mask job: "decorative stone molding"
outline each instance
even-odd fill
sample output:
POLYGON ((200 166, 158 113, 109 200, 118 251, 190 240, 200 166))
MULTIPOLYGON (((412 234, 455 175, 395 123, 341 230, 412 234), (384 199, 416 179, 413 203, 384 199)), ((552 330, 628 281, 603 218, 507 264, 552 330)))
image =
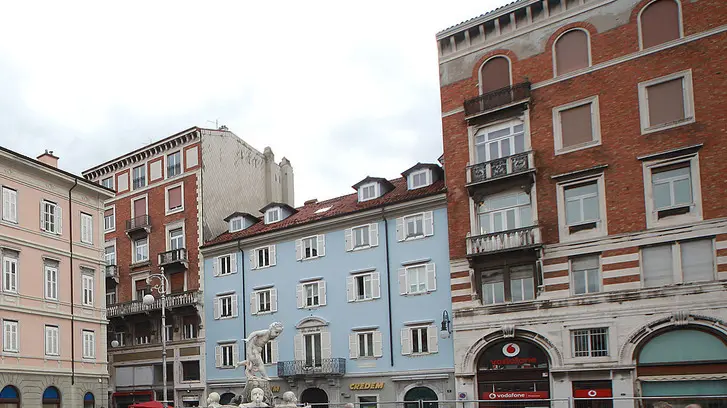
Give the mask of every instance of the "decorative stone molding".
POLYGON ((690 314, 689 312, 684 310, 679 310, 681 311, 676 311, 672 313, 671 321, 672 321, 674 325, 678 326, 682 326, 688 324, 689 322, 690 314))
POLYGON ((515 336, 515 325, 511 324, 507 324, 509 325, 503 325, 501 329, 503 334, 503 338, 514 338, 515 336))

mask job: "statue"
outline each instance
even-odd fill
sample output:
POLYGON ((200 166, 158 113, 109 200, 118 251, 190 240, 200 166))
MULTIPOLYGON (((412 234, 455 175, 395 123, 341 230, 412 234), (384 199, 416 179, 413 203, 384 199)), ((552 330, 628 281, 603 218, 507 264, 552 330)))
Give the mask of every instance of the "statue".
POLYGON ((254 388, 251 392, 251 399, 250 397, 251 402, 245 403, 239 405, 240 408, 259 408, 268 407, 267 403, 263 402, 265 395, 264 391, 259 388, 254 388))
POLYGON ((282 398, 283 402, 280 404, 276 404, 276 408, 296 408, 297 406, 297 399, 295 395, 292 391, 288 391, 284 393, 283 394, 282 398))
POLYGON ((246 348, 247 352, 247 359, 235 364, 236 367, 245 366, 245 374, 248 380, 256 377, 266 380, 270 380, 264 368, 264 363, 262 359, 262 351, 265 345, 270 341, 278 337, 283 330, 283 326, 280 322, 275 322, 270 325, 269 329, 258 330, 251 333, 245 341, 247 344, 246 348))
POLYGON ((213 393, 210 393, 207 399, 207 406, 210 408, 219 408, 223 406, 220 403, 220 394, 216 392, 211 392, 213 393))

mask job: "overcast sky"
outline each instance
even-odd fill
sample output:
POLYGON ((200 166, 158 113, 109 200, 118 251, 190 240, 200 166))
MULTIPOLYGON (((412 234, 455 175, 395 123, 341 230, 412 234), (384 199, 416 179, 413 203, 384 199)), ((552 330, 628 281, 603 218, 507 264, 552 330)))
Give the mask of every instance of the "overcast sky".
POLYGON ((44 2, 31 1, 3 2, 0 11, 4 18, 0 28, 0 144, 33 157, 50 148, 60 157, 60 167, 75 173, 192 126, 213 127, 216 120, 261 151, 270 145, 278 161, 284 156, 293 162, 297 205, 309 198, 323 199, 351 192, 350 186, 367 175, 392 178, 418 161, 434 162, 442 152, 436 32, 505 4, 507 0, 418 1, 414 0, 360 1, 150 1, 100 2, 66 1, 44 2))

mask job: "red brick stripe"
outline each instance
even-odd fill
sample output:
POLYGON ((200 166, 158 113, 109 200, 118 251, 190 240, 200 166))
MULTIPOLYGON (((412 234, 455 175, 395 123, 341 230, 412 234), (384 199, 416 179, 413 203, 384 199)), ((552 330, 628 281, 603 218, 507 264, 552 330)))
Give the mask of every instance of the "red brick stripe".
POLYGON ((727 248, 717 249, 717 256, 727 256, 727 248))
POLYGON ((543 276, 545 279, 552 278, 567 276, 568 276, 568 270, 561 270, 563 271, 544 272, 543 276))
POLYGON ((452 291, 462 289, 469 289, 471 288, 471 284, 469 283, 461 283, 457 284, 453 284, 451 285, 451 289, 452 291))
POLYGON ((564 263, 568 262, 568 257, 560 257, 558 258, 544 259, 543 262, 544 265, 550 265, 564 263))
POLYGON ((629 275, 625 276, 616 277, 608 278, 604 278, 603 280, 603 284, 606 285, 623 283, 632 282, 639 282, 640 280, 640 275, 629 275))
POLYGON ((605 271, 617 270, 622 269, 639 267, 639 262, 640 261, 637 260, 633 261, 629 261, 610 264, 603 264, 602 266, 602 270, 605 271))
POLYGON ((460 296, 453 296, 452 299, 452 303, 456 303, 460 302, 471 301, 472 299, 470 295, 462 295, 460 296))
POLYGON ((716 236, 716 240, 719 241, 727 241, 727 234, 717 234, 716 236))
POLYGON ((567 283, 563 283, 561 284, 546 285, 545 287, 545 291, 551 292, 549 291, 568 290, 569 288, 569 284, 567 283))
POLYGON ((719 264, 718 267, 718 272, 727 272, 727 264, 719 264))
POLYGON ((459 272, 454 272, 450 274, 451 278, 469 277, 469 271, 463 271, 459 272))
POLYGON ((626 248, 623 248, 603 251, 602 254, 603 257, 614 256, 629 254, 638 253, 639 251, 639 247, 630 247, 626 248))

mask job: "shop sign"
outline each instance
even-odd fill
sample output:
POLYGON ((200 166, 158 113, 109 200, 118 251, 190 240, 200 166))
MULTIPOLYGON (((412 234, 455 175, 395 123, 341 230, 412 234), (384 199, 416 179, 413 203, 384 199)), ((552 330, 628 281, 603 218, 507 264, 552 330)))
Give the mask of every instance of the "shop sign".
POLYGON ((549 399, 549 391, 514 391, 512 392, 491 392, 489 393, 485 392, 481 395, 483 400, 506 400, 529 399, 549 399))
POLYGON ((278 385, 274 385, 272 386, 271 387, 271 392, 279 392, 280 390, 280 386, 278 385))
POLYGON ((574 390, 574 398, 608 398, 612 397, 612 389, 582 389, 580 390, 574 390))
POLYGON ((384 383, 382 382, 373 382, 371 383, 354 383, 350 384, 349 388, 352 390, 379 390, 384 388, 384 383))

